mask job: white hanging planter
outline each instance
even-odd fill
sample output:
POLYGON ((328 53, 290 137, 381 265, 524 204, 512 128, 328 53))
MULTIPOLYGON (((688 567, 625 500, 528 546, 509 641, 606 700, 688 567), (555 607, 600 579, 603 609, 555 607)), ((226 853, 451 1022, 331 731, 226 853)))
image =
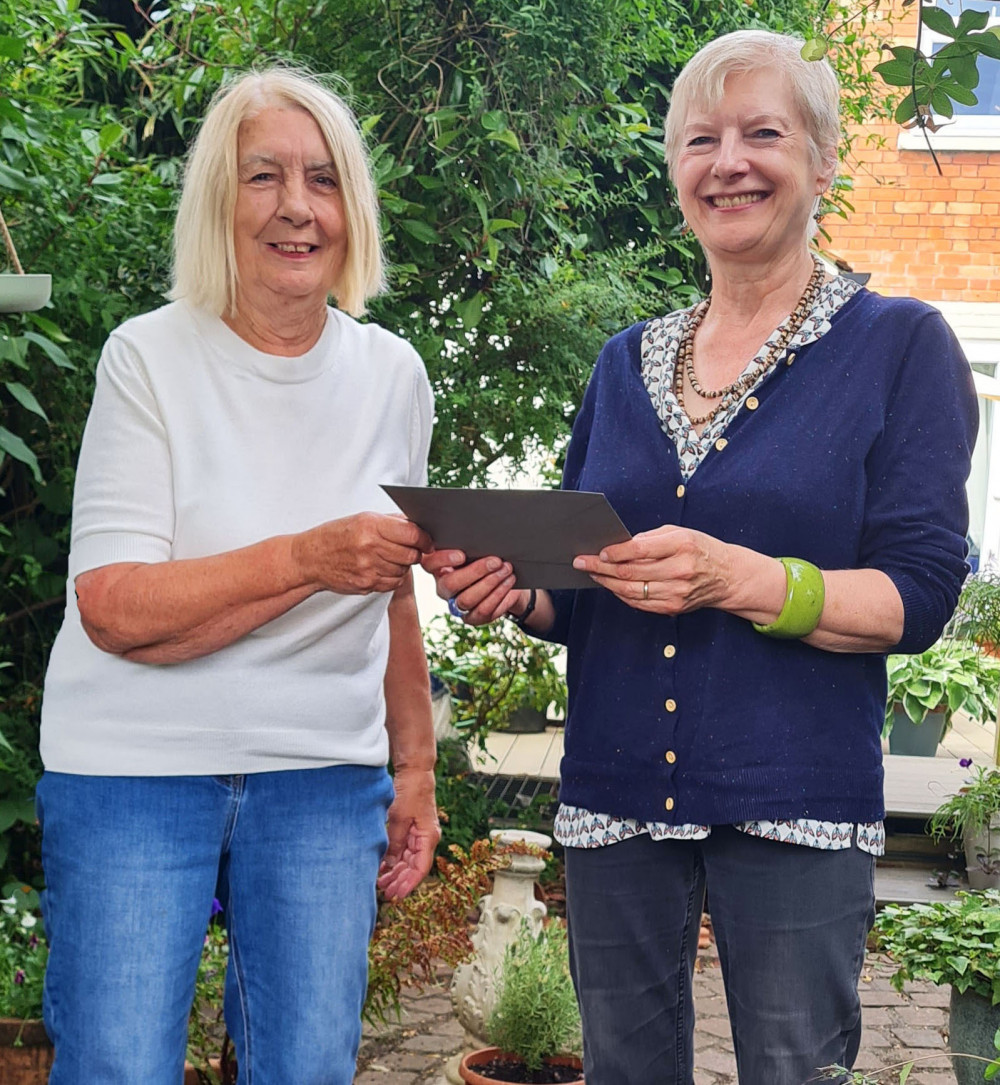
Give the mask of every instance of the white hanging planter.
POLYGON ((25 274, 1 211, 0 211, 0 228, 9 259, 16 273, 0 274, 0 313, 24 312, 38 310, 47 304, 51 295, 51 274, 25 274))

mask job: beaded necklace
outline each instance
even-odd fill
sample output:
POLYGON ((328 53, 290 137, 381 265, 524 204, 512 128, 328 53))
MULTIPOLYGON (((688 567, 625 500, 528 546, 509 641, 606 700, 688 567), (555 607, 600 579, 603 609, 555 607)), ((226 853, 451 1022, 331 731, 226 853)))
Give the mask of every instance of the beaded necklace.
POLYGON ((825 277, 825 269, 817 259, 812 274, 796 307, 783 324, 781 334, 764 355, 762 359, 731 383, 717 390, 705 390, 696 378, 693 361, 694 338, 710 307, 711 295, 698 304, 689 315, 678 346, 673 375, 673 392, 681 407, 687 412, 684 401, 683 380, 685 373, 693 390, 703 398, 719 400, 706 415, 696 417, 688 414, 689 421, 695 427, 709 422, 736 401, 770 369, 805 322, 814 307, 825 277))

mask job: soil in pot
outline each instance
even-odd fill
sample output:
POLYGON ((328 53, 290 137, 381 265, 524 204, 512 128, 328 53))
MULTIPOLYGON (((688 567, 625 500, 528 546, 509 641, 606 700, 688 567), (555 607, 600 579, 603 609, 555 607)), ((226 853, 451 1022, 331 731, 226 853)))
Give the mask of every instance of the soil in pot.
POLYGON ((481 1085, 492 1082, 504 1082, 513 1085, 566 1085, 570 1083, 583 1084, 581 1062, 573 1056, 555 1056, 547 1060, 539 1071, 528 1071, 523 1062, 494 1048, 488 1048, 467 1055, 462 1061, 460 1071, 463 1080, 469 1085, 481 1085))

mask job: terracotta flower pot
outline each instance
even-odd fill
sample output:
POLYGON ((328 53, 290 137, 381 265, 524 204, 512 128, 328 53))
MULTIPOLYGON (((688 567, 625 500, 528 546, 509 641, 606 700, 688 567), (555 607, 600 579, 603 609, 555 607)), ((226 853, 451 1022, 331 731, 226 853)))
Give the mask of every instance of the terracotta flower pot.
POLYGON ((41 1021, 0 1018, 0 1081, 5 1085, 46 1085, 53 1060, 53 1050, 41 1021), (13 1045, 19 1041, 19 1046, 13 1045))
MULTIPOLYGON (((54 1057, 54 1051, 41 1021, 0 1018, 0 1084, 5 1085, 47 1085, 54 1057)), ((198 1078, 194 1067, 185 1062, 184 1085, 198 1085, 198 1078)), ((220 1071, 220 1060, 212 1059, 211 1064, 216 1073, 220 1071)))
MULTIPOLYGON (((499 1057, 505 1057, 513 1060, 516 1057, 507 1055, 496 1047, 488 1047, 467 1053, 462 1059, 459 1068, 460 1077, 468 1085, 496 1085, 504 1080, 493 1077, 488 1077, 478 1072, 476 1067, 480 1067, 499 1057)), ((543 1062, 548 1066, 569 1067, 577 1071, 577 1077, 564 1079, 572 1085, 584 1085, 581 1060, 572 1055, 560 1055, 547 1058, 543 1062)), ((525 1078, 517 1079, 523 1082, 525 1078)))

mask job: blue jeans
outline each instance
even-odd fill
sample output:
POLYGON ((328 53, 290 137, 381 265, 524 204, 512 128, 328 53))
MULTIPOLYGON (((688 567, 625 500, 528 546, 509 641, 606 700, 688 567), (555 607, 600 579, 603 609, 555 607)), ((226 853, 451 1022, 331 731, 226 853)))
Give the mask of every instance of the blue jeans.
POLYGON ((43 830, 44 918, 51 949, 45 989, 45 1022, 56 1049, 51 1085, 180 1085, 195 978, 213 894, 224 904, 231 953, 225 992, 225 1019, 236 1049, 241 1085, 351 1085, 360 1037, 360 1014, 367 982, 367 949, 376 917, 375 878, 386 843, 385 818, 393 787, 385 770, 357 765, 222 777, 100 777, 45 773, 37 788, 37 808, 43 830))
POLYGON ((718 826, 702 841, 654 841, 646 834, 599 849, 566 849, 567 906, 572 970, 583 1017, 585 1079, 588 1085, 690 1085, 693 1081, 693 967, 706 885, 723 974, 740 1084, 745 1085, 799 1085, 817 1079, 817 1067, 838 1063, 850 1067, 857 1053, 861 1034, 861 1008, 857 990, 867 933, 874 918, 874 857, 855 848, 832 852, 752 837, 729 826, 718 826))

